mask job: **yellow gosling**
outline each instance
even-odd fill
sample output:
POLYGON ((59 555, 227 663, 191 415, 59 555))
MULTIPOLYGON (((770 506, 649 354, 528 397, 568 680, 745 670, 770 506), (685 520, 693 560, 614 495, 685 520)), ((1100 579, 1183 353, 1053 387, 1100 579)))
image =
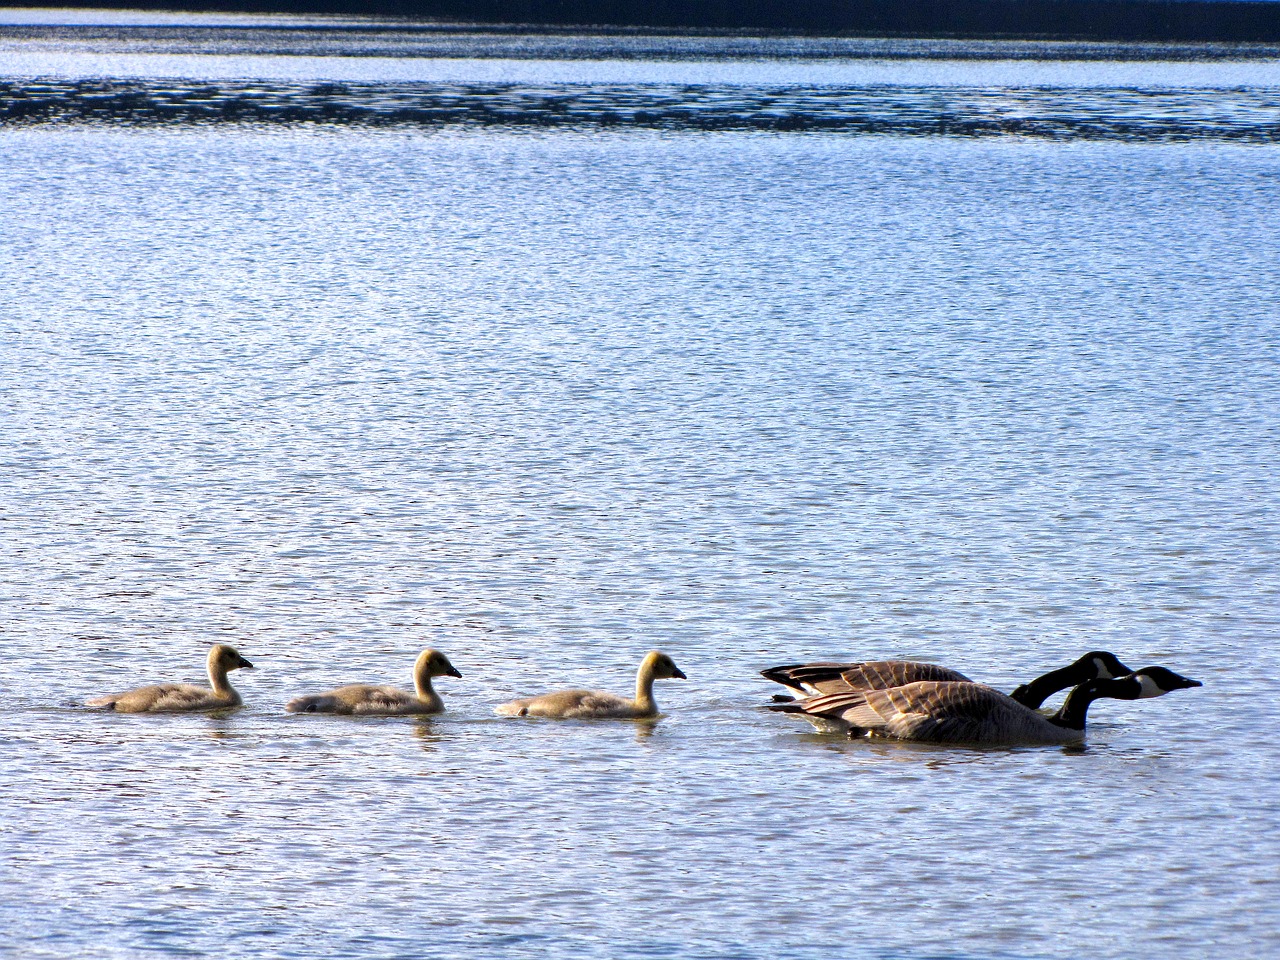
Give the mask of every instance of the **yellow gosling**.
POLYGON ((652 650, 642 661, 637 675, 635 699, 628 699, 606 692, 586 690, 565 690, 530 698, 515 700, 496 707, 496 714, 507 716, 523 716, 568 719, 640 719, 658 716, 658 707, 653 694, 653 682, 658 679, 688 679, 685 675, 666 654, 652 650))
POLYGON ((295 698, 286 705, 286 711, 296 713, 327 713, 347 715, 380 715, 384 716, 440 713, 445 709, 442 699, 432 686, 432 677, 447 676, 458 678, 462 676, 443 653, 433 649, 426 649, 418 657, 413 670, 415 694, 392 686, 365 685, 357 684, 344 686, 324 693, 295 698))
POLYGON ((95 698, 87 701, 87 706, 102 707, 125 713, 152 713, 206 711, 240 706, 242 702, 240 695, 230 684, 227 677, 229 671, 242 668, 253 668, 252 664, 229 645, 217 644, 210 649, 207 659, 207 671, 212 689, 192 684, 170 683, 142 687, 122 693, 95 698))

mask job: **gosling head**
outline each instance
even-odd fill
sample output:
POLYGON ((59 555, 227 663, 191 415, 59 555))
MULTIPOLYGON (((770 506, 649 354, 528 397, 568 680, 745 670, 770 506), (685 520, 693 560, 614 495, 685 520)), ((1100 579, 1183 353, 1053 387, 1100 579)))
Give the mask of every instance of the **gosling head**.
POLYGON ((1131 673, 1118 679, 1122 682, 1138 685, 1138 692, 1132 699, 1139 699, 1159 697, 1174 690, 1201 687, 1201 682, 1185 677, 1163 667, 1151 666, 1131 673))
POLYGON ((242 656, 235 648, 224 644, 216 644, 211 648, 208 658, 209 665, 225 671, 229 671, 241 668, 253 668, 253 664, 242 656))
POLYGON ((671 658, 665 654, 658 651, 650 651, 645 660, 652 666, 654 679, 687 679, 686 675, 679 669, 671 658))
POLYGON ((426 649, 419 656, 415 666, 415 671, 424 672, 430 677, 445 676, 461 678, 462 674, 455 668, 444 654, 434 649, 426 649))

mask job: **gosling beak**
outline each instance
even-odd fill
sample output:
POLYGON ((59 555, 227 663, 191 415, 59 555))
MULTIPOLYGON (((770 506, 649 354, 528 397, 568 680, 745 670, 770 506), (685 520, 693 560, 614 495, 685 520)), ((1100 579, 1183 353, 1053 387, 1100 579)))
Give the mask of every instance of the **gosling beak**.
POLYGON ((251 662, 241 656, 239 662, 237 665, 240 668, 249 668, 251 669, 255 667, 251 662))
POLYGON ((462 676, 461 672, 454 667, 450 666, 445 675, 457 678, 461 678, 462 676))
POLYGON ((673 678, 682 679, 687 679, 686 674, 678 668, 675 668, 673 675, 672 674, 673 678))

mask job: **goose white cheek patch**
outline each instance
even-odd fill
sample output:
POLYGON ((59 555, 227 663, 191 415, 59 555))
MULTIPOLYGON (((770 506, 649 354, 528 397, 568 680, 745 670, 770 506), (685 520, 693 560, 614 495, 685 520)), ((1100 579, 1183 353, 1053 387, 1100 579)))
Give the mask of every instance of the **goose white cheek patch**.
POLYGON ((1098 678, 1103 679, 1114 679, 1114 675, 1108 668, 1104 661, 1099 658, 1094 658, 1094 663, 1098 678))
POLYGON ((1142 691, 1139 698, 1148 698, 1157 697, 1163 695, 1166 691, 1162 688, 1151 678, 1147 676, 1140 677, 1142 691))

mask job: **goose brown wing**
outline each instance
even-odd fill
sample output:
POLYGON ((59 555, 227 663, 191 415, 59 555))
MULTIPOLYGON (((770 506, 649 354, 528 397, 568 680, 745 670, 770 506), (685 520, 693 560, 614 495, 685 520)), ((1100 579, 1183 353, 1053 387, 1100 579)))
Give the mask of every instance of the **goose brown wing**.
POLYGON ((840 689, 847 689, 841 681, 841 674, 857 664, 845 662, 814 662, 775 667, 761 671, 763 677, 798 691, 808 691, 823 690, 822 685, 835 683, 837 688, 826 692, 836 692, 840 689))
POLYGON ((770 704, 769 709, 781 712, 798 713, 844 721, 851 725, 864 729, 882 728, 885 723, 884 719, 866 703, 865 691, 844 691, 837 693, 812 696, 795 702, 770 704))
POLYGON ((851 664, 839 677, 849 688, 859 690, 886 689, 924 681, 972 682, 966 676, 954 670, 933 664, 913 661, 888 660, 851 664))
POLYGON ((762 676, 796 690, 815 691, 820 694, 831 694, 852 690, 881 689, 924 680, 968 682, 968 678, 956 671, 929 663, 898 660, 861 662, 818 662, 778 667, 763 671, 762 676))
POLYGON ((868 691, 863 694, 867 706, 881 718, 883 732, 904 739, 939 742, 982 742, 1008 739, 1011 730, 1019 730, 1032 720, 1039 720, 1032 712, 998 691, 981 684, 946 681, 926 681, 913 683, 884 690, 868 691))

